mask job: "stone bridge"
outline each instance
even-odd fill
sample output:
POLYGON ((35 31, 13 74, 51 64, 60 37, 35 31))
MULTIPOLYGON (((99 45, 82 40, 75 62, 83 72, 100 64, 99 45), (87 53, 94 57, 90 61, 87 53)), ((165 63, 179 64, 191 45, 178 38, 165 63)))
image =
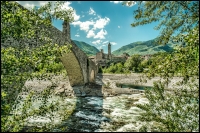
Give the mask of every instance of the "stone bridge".
POLYGON ((85 85, 86 83, 95 82, 95 78, 98 72, 98 65, 95 64, 92 60, 88 58, 86 54, 71 40, 70 35, 70 24, 64 21, 63 24, 63 33, 66 38, 67 36, 67 40, 70 40, 69 44, 71 44, 72 45, 71 52, 66 54, 61 57, 62 62, 66 69, 70 83, 71 86, 80 85, 85 85))
POLYGON ((70 83, 71 86, 80 85, 85 85, 86 83, 95 82, 95 78, 98 72, 98 66, 90 59, 87 56, 83 51, 79 49, 73 41, 72 40, 70 44, 72 45, 72 47, 71 52, 66 54, 61 57, 62 62, 66 69, 67 73, 70 83))
MULTIPOLYGON (((97 65, 87 57, 87 55, 71 40, 70 35, 70 25, 68 22, 64 21, 63 24, 63 32, 60 31, 56 28, 52 26, 53 27, 47 27, 41 26, 41 29, 39 30, 42 30, 42 28, 46 28, 49 35, 52 40, 53 44, 55 43, 59 45, 71 44, 72 45, 71 52, 66 54, 60 58, 63 64, 66 69, 68 77, 69 77, 70 85, 72 86, 81 85, 85 85, 86 83, 95 82, 95 78, 98 72, 98 65, 97 65)), ((19 46, 22 42, 26 45, 33 46, 33 45, 37 46, 39 45, 43 45, 44 43, 39 42, 37 37, 35 38, 20 40, 16 40, 12 38, 14 37, 8 36, 10 37, 2 38, 1 39, 1 46, 3 47, 7 47, 11 46, 14 47, 19 46)), ((22 6, 19 3, 19 8, 23 8, 24 10, 28 10, 22 6)), ((40 31, 38 31, 39 33, 37 34, 40 34, 40 31)), ((4 26, 7 24, 3 24, 4 26)))

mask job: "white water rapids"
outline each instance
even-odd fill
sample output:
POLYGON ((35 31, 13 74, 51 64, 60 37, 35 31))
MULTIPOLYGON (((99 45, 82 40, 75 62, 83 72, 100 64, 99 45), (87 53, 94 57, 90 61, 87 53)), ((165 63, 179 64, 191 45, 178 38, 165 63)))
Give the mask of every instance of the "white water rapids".
MULTIPOLYGON (((147 102, 147 98, 144 98, 144 94, 140 93, 142 94, 137 94, 127 95, 123 94, 118 96, 110 97, 104 97, 106 98, 100 97, 66 97, 62 99, 58 96, 53 96, 48 100, 48 104, 56 100, 60 100, 63 104, 65 106, 69 106, 69 108, 71 108, 76 104, 74 112, 71 114, 67 120, 62 121, 61 122, 59 118, 64 110, 60 109, 56 112, 52 113, 54 114, 54 119, 51 120, 49 115, 44 116, 30 117, 27 119, 27 123, 30 125, 34 124, 35 125, 52 122, 57 123, 62 123, 62 125, 68 127, 67 131, 83 131, 88 132, 95 131, 93 132, 112 131, 138 131, 141 126, 141 122, 137 122, 136 118, 139 114, 141 111, 140 109, 134 106, 134 104, 138 104, 138 103, 142 104, 147 102), (129 107, 128 104, 130 101, 132 106, 129 107), (115 125, 117 124, 115 123, 121 123, 119 124, 115 125)), ((35 100, 33 104, 33 108, 37 108, 40 104, 42 100, 35 100)), ((59 131, 59 129, 54 129, 54 131, 59 131)), ((20 108, 21 104, 20 105, 19 103, 18 108, 20 108)))

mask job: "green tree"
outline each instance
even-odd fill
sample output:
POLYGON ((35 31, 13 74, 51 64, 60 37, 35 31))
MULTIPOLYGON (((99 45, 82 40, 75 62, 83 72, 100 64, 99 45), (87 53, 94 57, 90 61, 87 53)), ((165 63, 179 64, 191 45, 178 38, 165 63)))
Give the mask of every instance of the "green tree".
MULTIPOLYGON (((152 62, 149 72, 149 76, 151 77, 155 76, 155 73, 165 80, 163 81, 155 82, 153 89, 145 91, 145 94, 150 103, 142 105, 136 105, 145 111, 138 119, 147 123, 147 124, 141 127, 140 131, 145 131, 149 130, 154 131, 182 132, 189 131, 199 131, 199 87, 197 79, 199 76, 199 1, 152 1, 146 2, 139 1, 141 2, 133 2, 137 4, 137 10, 134 11, 134 15, 135 21, 131 25, 134 27, 147 24, 158 21, 161 23, 154 29, 161 29, 161 33, 157 41, 161 44, 165 44, 171 41, 176 41, 180 42, 179 48, 173 52, 164 56, 156 56, 152 62), (176 75, 177 73, 181 80, 177 85, 181 88, 171 88, 171 91, 168 91, 170 82, 172 77, 176 75)), ((128 4, 129 5, 134 3, 132 2, 125 2, 124 4, 128 4)))
POLYGON ((39 30, 41 39, 43 39, 48 40, 45 38, 50 37, 50 35, 47 29, 52 25, 52 20, 59 19, 69 21, 67 22, 73 21, 73 17, 72 16, 73 10, 69 9, 70 10, 61 10, 61 6, 65 3, 57 0, 53 6, 53 2, 49 2, 39 8, 33 7, 35 8, 30 8, 29 10, 25 8, 16 2, 6 1, 1 1, 1 24, 3 25, 1 31, 1 38, 3 39, 8 37, 6 36, 11 36, 15 39, 17 40, 21 40, 23 38, 31 38, 36 37, 36 36, 39 30), (46 27, 41 29, 41 25, 46 27), (18 27, 14 27, 14 25, 18 25, 18 27))
POLYGON ((120 62, 118 63, 114 64, 116 63, 111 63, 109 67, 103 69, 103 72, 106 73, 126 73, 124 65, 123 64, 125 63, 120 62))
POLYGON ((156 1, 150 2, 136 1, 134 2, 124 2, 124 4, 137 4, 138 8, 133 12, 135 20, 134 21, 131 25, 132 27, 136 27, 136 26, 148 24, 154 22, 160 22, 158 26, 155 27, 156 31, 157 30, 161 29, 161 33, 159 37, 158 41, 160 44, 164 44, 168 43, 169 40, 174 40, 173 35, 183 36, 181 34, 186 33, 190 31, 195 27, 199 25, 199 2, 197 1, 169 1, 171 2, 165 1, 156 1))
POLYGON ((123 73, 123 69, 124 67, 122 63, 120 62, 116 64, 117 68, 116 73, 123 73))
POLYGON ((126 61, 124 65, 126 68, 127 69, 131 71, 137 72, 141 72, 140 66, 142 59, 140 55, 132 55, 131 58, 126 61))
MULTIPOLYGON (((65 53, 70 52, 70 48, 68 44, 61 46, 52 43, 50 34, 48 30, 51 26, 52 19, 62 19, 70 22, 74 19, 71 15, 72 11, 62 11, 60 7, 65 3, 63 2, 57 2, 52 9, 52 3, 50 2, 40 8, 36 8, 28 10, 19 5, 18 3, 9 1, 1 1, 1 43, 5 44, 4 43, 6 39, 11 37, 15 40, 17 40, 21 43, 18 45, 7 45, 9 46, 2 45, 1 50, 1 129, 3 132, 8 131, 12 131, 16 132, 22 130, 25 125, 26 127, 26 119, 31 116, 38 116, 40 115, 45 116, 50 115, 51 123, 44 125, 39 125, 43 127, 38 129, 36 124, 36 128, 29 130, 32 131, 52 131, 56 124, 52 121, 53 116, 53 112, 61 108, 60 102, 58 101, 49 105, 47 103, 48 99, 51 94, 51 88, 49 87, 45 89, 39 94, 33 90, 29 90, 29 88, 23 88, 24 84, 26 80, 34 78, 41 79, 46 79, 52 76, 47 73, 48 69, 53 69, 61 75, 61 71, 57 69, 64 69, 62 68, 47 68, 52 63, 61 63, 56 57, 61 57, 65 53), (33 47, 29 46, 26 46, 25 41, 28 37, 29 38, 39 37, 35 35, 40 31, 40 43, 44 42, 42 46, 33 47), (24 101, 19 113, 16 106, 23 99, 18 98, 18 94, 22 92, 27 92, 28 94, 24 101), (42 104, 37 108, 32 109, 32 103, 38 98, 42 99, 42 104), (40 73, 35 74, 37 68, 40 73)), ((68 110, 63 115, 62 119, 65 119, 68 115, 68 110)))

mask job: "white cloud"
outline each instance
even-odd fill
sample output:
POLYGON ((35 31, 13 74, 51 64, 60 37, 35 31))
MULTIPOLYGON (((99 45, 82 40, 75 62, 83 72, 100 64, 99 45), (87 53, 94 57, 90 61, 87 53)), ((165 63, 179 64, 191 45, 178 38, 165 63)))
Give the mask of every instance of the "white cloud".
POLYGON ((65 2, 60 8, 61 10, 65 10, 74 9, 68 5, 72 4, 71 3, 67 1, 68 2, 65 2))
POLYGON ((77 34, 74 36, 79 37, 81 36, 77 34))
POLYGON ((74 22, 75 21, 79 20, 80 16, 81 15, 77 15, 75 9, 74 12, 72 14, 74 18, 74 22))
POLYGON ((126 1, 126 6, 131 7, 137 3, 134 1, 126 1))
POLYGON ((33 8, 35 6, 42 6, 47 3, 51 1, 15 1, 18 3, 23 6, 27 8, 33 8))
POLYGON ((96 16, 100 19, 102 17, 99 15, 96 16))
POLYGON ((79 21, 74 21, 76 22, 72 22, 72 25, 77 26, 75 25, 79 25, 80 26, 80 30, 83 30, 87 32, 88 31, 90 27, 89 26, 94 24, 94 22, 92 21, 87 21, 83 22, 79 21))
MULTIPOLYGON (((126 4, 126 6, 131 7, 137 3, 134 1, 124 1, 126 4)), ((124 2, 122 1, 109 1, 115 4, 118 4, 124 2)))
POLYGON ((82 15, 82 17, 85 17, 85 15, 82 15))
MULTIPOLYGON (((80 21, 75 21, 70 24, 72 25, 81 27, 80 28, 80 30, 82 30, 86 32, 87 33, 86 36, 87 38, 100 39, 105 39, 105 35, 107 35, 107 31, 103 29, 105 28, 105 26, 109 24, 110 20, 108 17, 103 18, 102 19, 100 15, 96 14, 96 13, 90 6, 90 9, 88 13, 91 15, 96 15, 94 18, 94 16, 88 20, 84 22, 80 21), (100 29, 98 33, 97 33, 96 29, 97 30, 100 29)), ((92 43, 96 44, 99 43, 95 41, 92 43)), ((86 16, 82 14, 81 16, 83 17, 86 16)))
POLYGON ((115 4, 122 3, 124 1, 109 1, 112 2, 115 4))
POLYGON ((93 19, 100 19, 102 17, 100 15, 96 15, 98 16, 93 19))
MULTIPOLYGON (((54 11, 53 12, 54 4, 57 2, 55 1, 15 1, 17 2, 23 6, 27 8, 33 8, 35 6, 39 6, 39 7, 44 5, 48 3, 48 2, 52 2, 53 7, 52 5, 51 9, 53 13, 54 11)), ((69 5, 72 3, 67 1, 58 9, 63 10, 69 10, 73 11, 72 16, 73 16, 75 21, 79 20, 80 16, 81 15, 77 15, 75 10, 73 10, 73 8, 69 5)))
POLYGON ((75 21, 75 22, 70 23, 75 26, 78 25, 79 25, 83 22, 79 21, 75 21))
POLYGON ((92 15, 96 15, 96 13, 90 6, 89 14, 92 15))
POLYGON ((74 10, 74 12, 73 9, 70 5, 72 3, 67 1, 59 8, 62 10, 72 10, 73 12, 73 13, 72 14, 73 18, 74 16, 74 21, 80 20, 79 19, 80 17, 81 16, 76 14, 76 10, 74 10))
POLYGON ((105 29, 105 32, 102 28, 101 31, 98 32, 96 36, 94 36, 95 39, 99 38, 100 39, 105 39, 105 36, 103 35, 107 35, 107 31, 105 29))
POLYGON ((110 44, 114 45, 118 44, 115 42, 110 42, 110 44))
POLYGON ((90 30, 89 31, 86 37, 89 38, 96 36, 95 35, 94 30, 92 29, 90 30))
POLYGON ((107 45, 102 45, 102 47, 106 46, 107 45))
POLYGON ((109 41, 104 41, 103 44, 107 44, 108 42, 109 41))
POLYGON ((117 27, 120 28, 120 26, 117 27))
POLYGON ((94 29, 98 28, 99 29, 103 29, 105 26, 106 25, 110 22, 110 19, 107 17, 103 18, 101 18, 97 20, 96 21, 94 25, 94 29))
POLYGON ((101 40, 98 40, 91 42, 96 45, 100 44, 102 41, 101 40))
POLYGON ((100 47, 97 47, 97 49, 102 49, 102 46, 98 46, 100 47))
POLYGON ((76 21, 71 23, 72 25, 77 26, 77 24, 80 28, 80 30, 85 30, 83 31, 87 32, 87 36, 85 37, 89 38, 94 37, 94 39, 98 39, 97 38, 101 39, 105 39, 104 35, 107 35, 107 31, 102 29, 109 23, 110 19, 106 17, 105 18, 101 18, 95 21, 91 20, 83 22, 79 21, 76 21), (98 30, 96 29, 101 29, 100 32, 98 32, 95 36, 95 30, 98 30), (90 27, 90 26, 93 26, 91 30, 90 27))

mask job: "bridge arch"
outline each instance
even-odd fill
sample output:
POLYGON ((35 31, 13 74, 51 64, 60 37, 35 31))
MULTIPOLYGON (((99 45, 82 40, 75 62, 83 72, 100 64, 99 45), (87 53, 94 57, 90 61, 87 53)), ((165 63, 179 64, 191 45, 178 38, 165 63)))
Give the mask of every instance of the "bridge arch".
POLYGON ((86 54, 79 48, 76 45, 72 40, 70 44, 72 45, 71 50, 71 52, 69 53, 64 54, 61 58, 62 62, 66 69, 68 77, 69 77, 69 81, 71 86, 81 85, 85 85, 87 83, 91 82, 95 82, 96 72, 97 71, 96 68, 97 68, 94 62, 88 58, 86 54))
POLYGON ((67 73, 69 80, 71 86, 78 85, 83 85, 84 83, 84 79, 80 65, 78 60, 73 52, 68 53, 64 54, 61 58, 63 64, 67 72, 67 73))

